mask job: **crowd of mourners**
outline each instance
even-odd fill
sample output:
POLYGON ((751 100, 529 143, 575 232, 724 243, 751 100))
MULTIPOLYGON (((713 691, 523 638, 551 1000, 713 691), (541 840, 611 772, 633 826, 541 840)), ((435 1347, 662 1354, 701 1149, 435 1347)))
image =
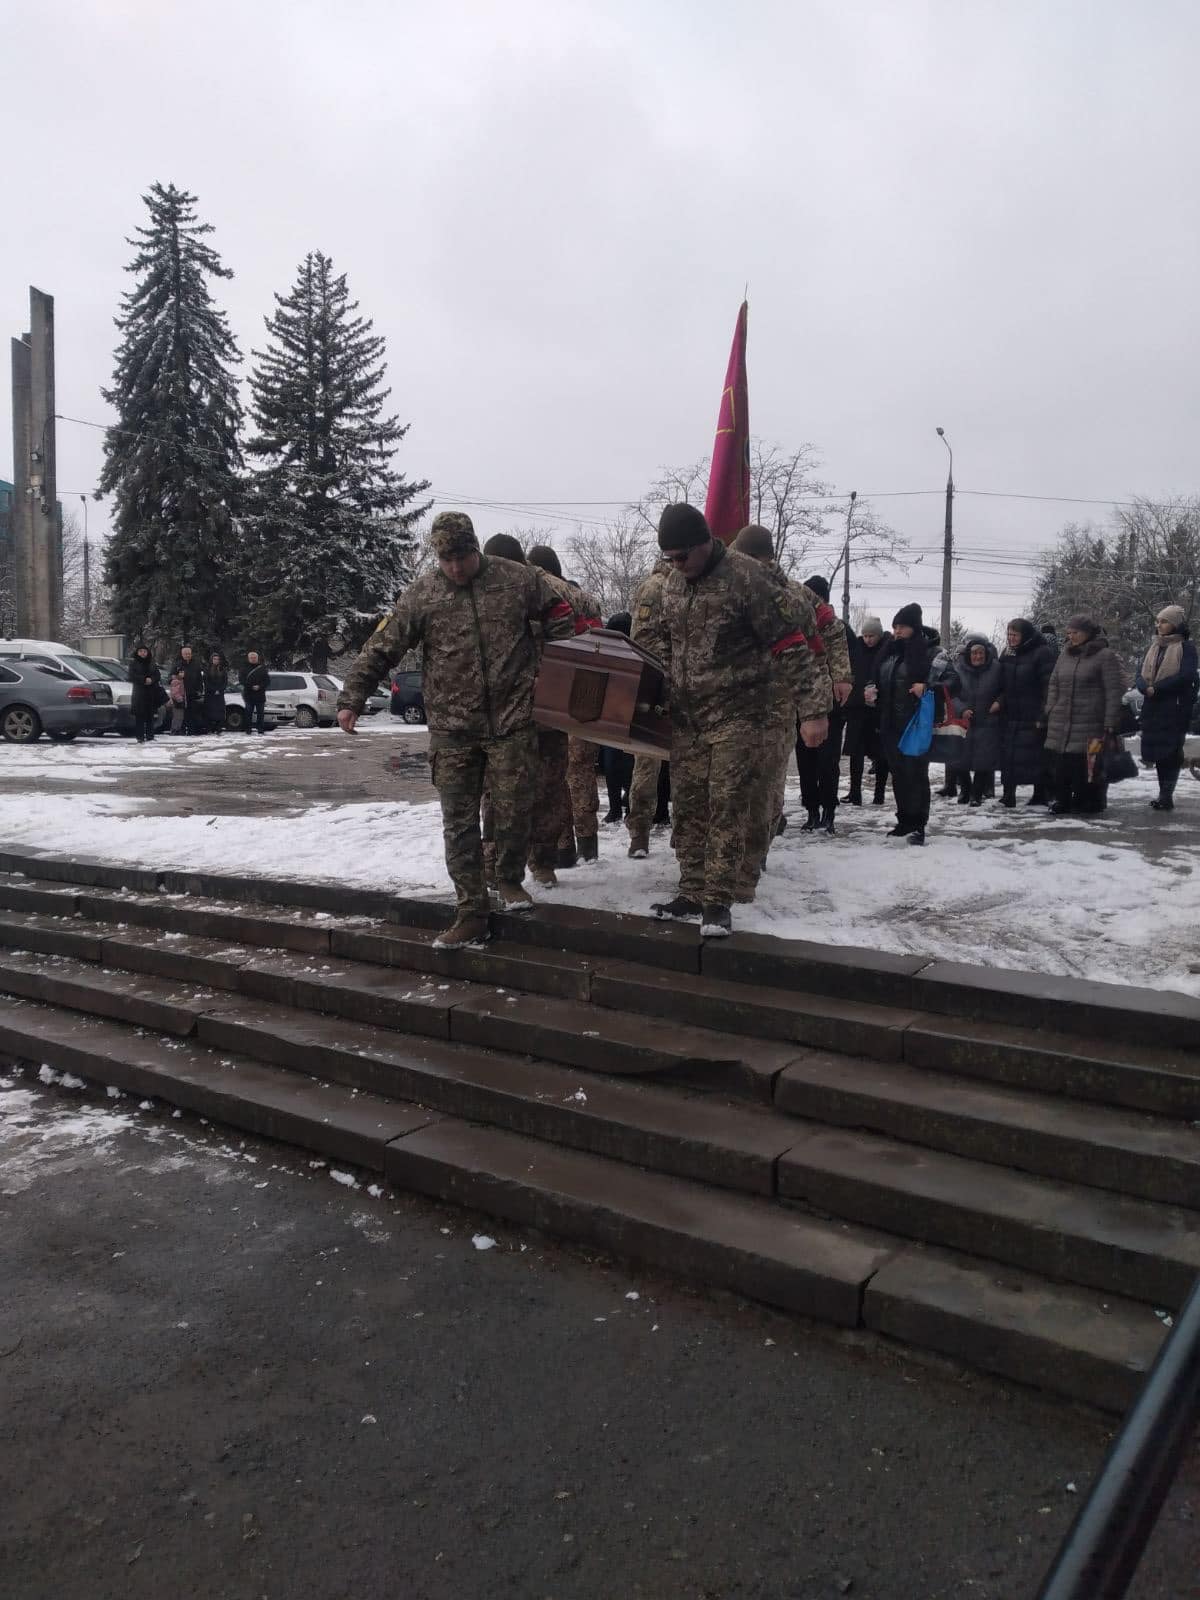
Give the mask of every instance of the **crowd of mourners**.
MULTIPOLYGON (((966 806, 1017 806, 1019 789, 1056 817, 1103 812, 1109 785, 1137 770, 1121 739, 1131 728, 1130 675, 1092 616, 1071 616, 1061 648, 1054 627, 1017 617, 1007 627, 1004 649, 973 633, 951 654, 915 603, 900 607, 889 630, 869 616, 856 636, 830 606, 828 583, 818 574, 799 584, 780 571, 770 531, 748 526, 728 545, 714 538, 699 509, 678 503, 664 508, 658 527, 659 561, 626 612, 604 619, 594 598, 563 574, 555 551, 498 534, 481 547, 466 513, 441 512, 430 531, 435 565, 410 584, 348 672, 339 702, 339 724, 351 733, 372 689, 409 651, 420 650, 433 779, 441 802, 447 866, 456 891, 459 917, 436 941, 444 949, 476 945, 490 937, 489 904, 513 914, 534 909, 523 878, 552 890, 558 869, 598 859, 598 772, 608 780, 609 822, 626 821, 631 858, 649 854, 653 824, 668 821, 679 870, 679 892, 651 907, 659 917, 698 921, 705 938, 730 933, 732 905, 752 902, 773 842, 786 827, 784 789, 792 759, 798 766, 805 832, 835 833, 838 805, 885 804, 890 780, 897 819, 890 836, 923 846, 930 820, 930 762, 945 766, 944 796, 966 806), (670 724, 670 751, 631 755, 534 723, 534 684, 545 644, 604 627, 626 633, 663 667, 670 724), (849 790, 839 796, 843 755, 849 759, 849 790)), ((1157 768, 1156 810, 1170 812, 1197 690, 1197 655, 1182 607, 1167 605, 1136 673, 1143 761, 1157 768)))
MULTIPOLYGON (((138 643, 129 661, 128 675, 132 690, 131 705, 137 743, 150 742, 159 734, 190 736, 223 733, 227 726, 227 693, 230 681, 228 662, 222 652, 212 652, 207 660, 197 657, 191 644, 183 644, 164 685, 162 672, 148 644, 138 643)), ((266 694, 270 685, 269 672, 256 651, 250 650, 238 678, 245 711, 241 731, 264 733, 266 694)))

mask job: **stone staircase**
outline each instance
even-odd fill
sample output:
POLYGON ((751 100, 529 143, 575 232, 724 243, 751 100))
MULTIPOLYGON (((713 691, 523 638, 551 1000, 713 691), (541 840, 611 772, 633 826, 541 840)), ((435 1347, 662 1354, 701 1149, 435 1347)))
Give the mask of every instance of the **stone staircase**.
POLYGON ((702 947, 695 929, 547 904, 533 918, 495 917, 499 941, 483 952, 435 952, 431 942, 449 907, 336 886, 142 868, 0 851, 0 1053, 169 1103, 384 1175, 393 1185, 473 1207, 821 1320, 877 1332, 1111 1410, 1127 1406, 1200 1267, 1200 1003, 1177 995, 746 935, 702 947))

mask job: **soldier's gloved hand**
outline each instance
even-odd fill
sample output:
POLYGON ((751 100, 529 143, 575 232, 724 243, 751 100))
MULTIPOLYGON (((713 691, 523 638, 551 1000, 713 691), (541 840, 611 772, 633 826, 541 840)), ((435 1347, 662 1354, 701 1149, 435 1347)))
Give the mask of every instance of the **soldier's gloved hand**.
POLYGON ((800 738, 806 748, 814 749, 823 744, 828 736, 829 726, 827 716, 805 720, 800 723, 800 738))
POLYGON ((358 715, 355 711, 347 708, 338 711, 337 720, 339 727, 345 732, 351 734, 355 732, 358 715))
POLYGON ((837 706, 844 706, 852 691, 853 685, 851 681, 839 681, 832 684, 832 692, 837 706))

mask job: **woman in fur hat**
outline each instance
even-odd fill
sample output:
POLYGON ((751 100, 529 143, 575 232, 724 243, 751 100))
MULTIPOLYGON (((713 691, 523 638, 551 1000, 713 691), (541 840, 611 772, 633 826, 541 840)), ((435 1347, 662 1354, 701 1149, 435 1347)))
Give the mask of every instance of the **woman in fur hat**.
POLYGON ((1198 658, 1182 606, 1170 605, 1158 612, 1155 633, 1136 678, 1136 688, 1145 696, 1141 712, 1141 750, 1143 762, 1156 764, 1160 795, 1149 803, 1155 810, 1172 811, 1174 790, 1183 762, 1183 745, 1197 692, 1198 658))

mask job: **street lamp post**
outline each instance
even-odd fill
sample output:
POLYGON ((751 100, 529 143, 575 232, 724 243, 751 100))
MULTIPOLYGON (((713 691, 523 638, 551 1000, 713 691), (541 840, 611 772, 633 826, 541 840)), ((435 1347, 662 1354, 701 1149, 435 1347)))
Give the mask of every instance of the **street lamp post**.
POLYGON ((84 520, 83 578, 84 592, 84 626, 85 630, 90 628, 90 547, 88 533, 88 498, 86 494, 80 495, 83 508, 84 520))
POLYGON ((953 549, 953 503, 954 493, 952 448, 943 428, 939 426, 935 430, 949 452, 950 462, 945 495, 944 552, 941 598, 941 638, 943 647, 949 649, 951 625, 951 596, 953 549))
POLYGON ((858 491, 854 490, 850 494, 847 515, 844 559, 842 621, 848 626, 850 618, 850 555, 852 520, 858 491))

